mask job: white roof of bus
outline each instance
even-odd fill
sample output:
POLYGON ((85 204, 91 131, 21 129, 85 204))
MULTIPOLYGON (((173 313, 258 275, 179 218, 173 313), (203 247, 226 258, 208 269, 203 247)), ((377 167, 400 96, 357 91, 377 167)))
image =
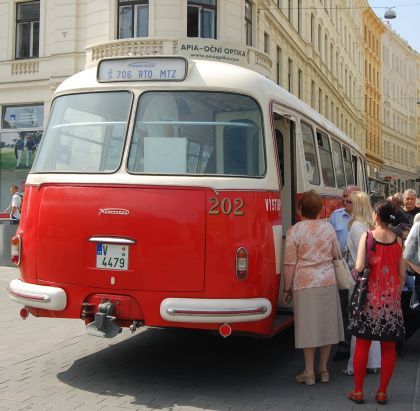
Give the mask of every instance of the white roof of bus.
POLYGON ((57 89, 55 95, 71 93, 77 93, 101 89, 106 90, 114 89, 153 90, 169 90, 210 89, 218 91, 227 91, 250 95, 262 104, 267 104, 271 101, 275 101, 286 109, 299 113, 311 119, 324 129, 337 135, 350 147, 361 153, 360 147, 336 126, 305 103, 270 80, 256 72, 246 68, 226 63, 203 60, 188 60, 189 64, 188 73, 186 80, 173 82, 168 81, 126 82, 107 82, 101 83, 97 81, 97 67, 89 68, 74 75, 65 80, 57 89))

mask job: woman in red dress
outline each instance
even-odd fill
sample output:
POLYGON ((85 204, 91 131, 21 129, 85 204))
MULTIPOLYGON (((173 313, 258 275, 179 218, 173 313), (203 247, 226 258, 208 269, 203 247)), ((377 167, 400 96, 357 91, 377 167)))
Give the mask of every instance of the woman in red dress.
POLYGON ((367 265, 370 270, 368 281, 368 291, 366 303, 363 311, 358 318, 350 318, 349 327, 350 332, 356 336, 356 347, 354 357, 354 377, 355 387, 354 391, 348 394, 348 398, 359 404, 364 403, 363 392, 363 387, 367 364, 370 345, 373 340, 379 340, 381 344, 381 368, 380 385, 376 395, 377 404, 387 404, 387 388, 396 365, 396 342, 404 339, 404 326, 401 305, 401 293, 405 280, 406 265, 402 256, 402 242, 388 227, 394 212, 391 203, 381 202, 374 206, 373 218, 375 226, 374 230, 362 235, 357 253, 356 270, 360 273, 367 265), (368 235, 372 237, 368 241, 368 235), (366 247, 367 243, 372 247, 366 247), (366 256, 366 248, 369 250, 366 256))

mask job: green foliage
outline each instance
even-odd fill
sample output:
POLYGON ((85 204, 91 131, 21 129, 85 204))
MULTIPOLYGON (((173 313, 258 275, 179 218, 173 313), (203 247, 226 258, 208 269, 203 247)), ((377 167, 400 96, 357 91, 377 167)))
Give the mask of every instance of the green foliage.
POLYGON ((15 169, 16 167, 16 160, 14 150, 14 148, 6 148, 2 147, 4 148, 0 148, 0 169, 15 169))

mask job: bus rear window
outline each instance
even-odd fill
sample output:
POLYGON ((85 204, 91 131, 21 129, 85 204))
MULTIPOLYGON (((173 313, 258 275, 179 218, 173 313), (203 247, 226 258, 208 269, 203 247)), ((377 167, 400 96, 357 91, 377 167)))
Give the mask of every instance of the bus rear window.
POLYGON ((227 175, 256 177, 264 175, 265 171, 264 149, 260 108, 254 100, 249 97, 230 93, 212 92, 175 92, 161 91, 159 92, 146 92, 140 98, 136 116, 134 133, 130 150, 128 165, 128 171, 134 173, 161 174, 214 175, 222 176, 227 175))
POLYGON ((102 93, 91 93, 77 94, 58 97, 54 102, 48 127, 42 139, 39 153, 33 165, 32 172, 70 172, 93 173, 109 173, 118 169, 121 161, 132 97, 130 92, 104 92, 102 93))

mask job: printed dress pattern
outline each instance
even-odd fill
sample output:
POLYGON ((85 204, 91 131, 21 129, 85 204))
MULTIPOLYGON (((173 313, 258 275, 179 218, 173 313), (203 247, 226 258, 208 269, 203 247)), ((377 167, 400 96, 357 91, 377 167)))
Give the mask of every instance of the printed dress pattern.
POLYGON ((293 288, 295 291, 308 288, 337 285, 336 281, 334 267, 331 259, 336 256, 336 252, 339 248, 333 227, 327 222, 320 220, 304 220, 289 228, 286 239, 286 247, 284 265, 296 265, 293 281, 293 288))
POLYGON ((402 250, 396 238, 393 243, 386 244, 375 241, 375 251, 370 253, 369 260, 370 273, 369 273, 367 302, 365 308, 358 319, 349 318, 349 329, 351 333, 357 337, 371 340, 390 341, 399 341, 404 339, 405 332, 401 304, 401 298, 399 288, 398 268, 402 250))

